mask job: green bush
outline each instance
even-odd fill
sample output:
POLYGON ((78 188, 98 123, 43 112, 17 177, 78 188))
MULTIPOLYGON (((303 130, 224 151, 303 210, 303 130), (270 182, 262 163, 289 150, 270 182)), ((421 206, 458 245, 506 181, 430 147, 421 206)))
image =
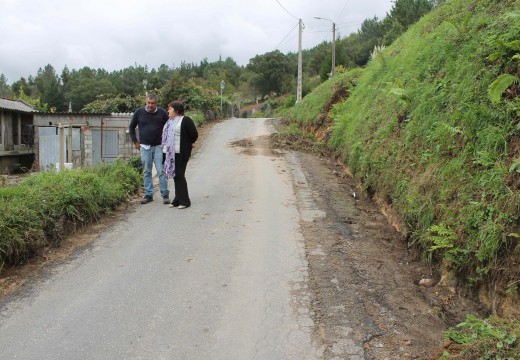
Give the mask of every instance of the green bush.
POLYGON ((492 317, 485 319, 480 319, 472 315, 468 315, 465 321, 452 328, 444 332, 444 337, 463 347, 456 353, 450 353, 450 351, 445 351, 441 359, 479 359, 483 360, 510 359, 520 359, 520 324, 499 319, 492 317))
POLYGON ((134 168, 126 164, 122 159, 113 164, 103 164, 90 168, 75 169, 57 173, 53 172, 38 173, 30 176, 17 186, 6 187, 0 188, 0 269, 6 264, 17 264, 22 262, 39 248, 46 245, 58 243, 76 227, 93 222, 126 200, 140 189, 142 178, 134 168))

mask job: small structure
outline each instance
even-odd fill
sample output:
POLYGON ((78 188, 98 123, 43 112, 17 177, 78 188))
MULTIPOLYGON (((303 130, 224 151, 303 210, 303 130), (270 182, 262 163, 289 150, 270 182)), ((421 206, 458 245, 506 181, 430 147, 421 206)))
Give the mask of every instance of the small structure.
POLYGON ((34 117, 35 131, 35 156, 38 161, 37 167, 39 171, 47 171, 60 167, 55 164, 71 164, 75 168, 81 166, 91 166, 101 162, 112 163, 119 157, 126 159, 139 154, 133 145, 128 132, 128 127, 133 113, 118 114, 69 113, 39 113, 34 117))
POLYGON ((0 98, 0 174, 9 174, 20 170, 31 169, 34 159, 34 131, 33 120, 37 110, 22 101, 5 98, 0 98))
POLYGON ((18 171, 28 170, 39 171, 51 171, 61 168, 65 168, 95 165, 100 162, 110 163, 121 157, 127 159, 140 153, 135 148, 129 136, 128 127, 133 114, 129 113, 120 114, 90 113, 47 113, 39 112, 22 101, 5 98, 0 98, 0 174, 8 174, 18 171))

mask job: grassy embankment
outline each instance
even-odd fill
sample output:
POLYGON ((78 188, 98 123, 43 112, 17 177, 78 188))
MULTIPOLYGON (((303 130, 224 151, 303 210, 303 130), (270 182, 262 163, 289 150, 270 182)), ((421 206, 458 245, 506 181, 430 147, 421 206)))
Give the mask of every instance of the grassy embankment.
POLYGON ((0 272, 4 265, 13 265, 22 263, 39 249, 49 245, 57 245, 76 228, 98 220, 139 190, 142 184, 142 177, 136 169, 139 164, 131 166, 122 161, 111 164, 104 164, 99 166, 56 172, 37 173, 29 176, 17 186, 0 187, 0 272))
POLYGON ((356 69, 339 75, 321 85, 292 108, 282 111, 280 115, 291 120, 292 125, 322 134, 319 138, 337 153, 366 192, 397 215, 403 232, 409 235, 410 245, 418 248, 450 281, 478 296, 494 314, 514 319, 520 318, 519 290, 520 286, 520 105, 518 85, 520 56, 520 8, 515 0, 451 0, 427 15, 400 38, 372 59, 365 69, 356 69), (510 74, 507 92, 502 93, 500 85, 489 93, 490 86, 503 74, 510 74), (490 99, 494 96, 498 98, 497 103, 490 99))

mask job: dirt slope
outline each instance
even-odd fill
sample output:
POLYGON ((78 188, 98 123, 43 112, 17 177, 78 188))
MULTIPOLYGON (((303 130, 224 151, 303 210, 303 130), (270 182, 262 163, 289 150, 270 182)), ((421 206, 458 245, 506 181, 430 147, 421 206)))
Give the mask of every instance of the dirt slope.
POLYGON ((408 250, 405 238, 395 230, 375 204, 362 195, 342 165, 336 162, 332 156, 325 154, 311 155, 312 145, 307 146, 300 141, 295 142, 274 136, 272 146, 282 149, 306 150, 295 154, 300 158, 306 178, 314 193, 313 199, 319 209, 323 210, 326 216, 311 223, 302 222, 309 270, 310 285, 314 294, 316 333, 328 346, 326 353, 327 359, 439 359, 444 344, 441 331, 464 320, 467 313, 483 313, 476 303, 456 293, 454 289, 438 285, 439 279, 423 261, 408 250), (353 339, 365 349, 364 354, 349 354, 347 350, 352 348, 347 339, 353 339))

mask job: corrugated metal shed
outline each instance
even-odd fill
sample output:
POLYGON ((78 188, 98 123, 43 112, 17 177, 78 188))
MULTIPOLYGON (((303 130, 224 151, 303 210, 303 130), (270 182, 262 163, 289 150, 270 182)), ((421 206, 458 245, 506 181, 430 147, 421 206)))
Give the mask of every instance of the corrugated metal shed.
POLYGON ((28 112, 33 113, 38 111, 23 102, 18 100, 14 100, 0 97, 0 110, 8 110, 13 111, 28 112))

